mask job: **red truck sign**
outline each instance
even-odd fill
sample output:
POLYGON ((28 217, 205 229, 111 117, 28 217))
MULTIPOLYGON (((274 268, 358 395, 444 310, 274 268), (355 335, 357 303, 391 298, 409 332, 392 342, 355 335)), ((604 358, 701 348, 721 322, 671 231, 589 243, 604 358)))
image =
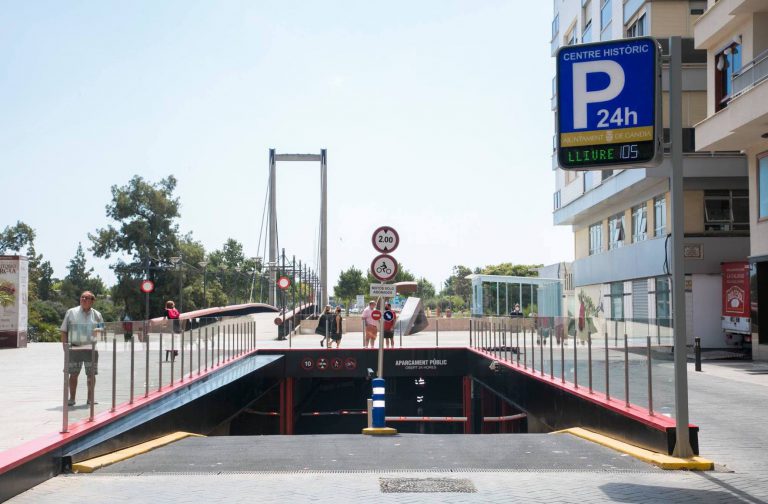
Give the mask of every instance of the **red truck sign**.
POLYGON ((750 318, 750 305, 749 262, 730 262, 721 264, 722 282, 722 316, 727 317, 737 317, 750 318))

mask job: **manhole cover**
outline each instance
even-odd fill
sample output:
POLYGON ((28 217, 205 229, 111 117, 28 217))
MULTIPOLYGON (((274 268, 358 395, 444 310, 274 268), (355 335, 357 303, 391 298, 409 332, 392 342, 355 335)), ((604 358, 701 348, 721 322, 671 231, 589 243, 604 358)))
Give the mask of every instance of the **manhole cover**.
POLYGON ((475 493, 476 489, 471 481, 467 479, 435 478, 380 478, 380 488, 383 493, 444 493, 448 492, 455 493, 475 493))

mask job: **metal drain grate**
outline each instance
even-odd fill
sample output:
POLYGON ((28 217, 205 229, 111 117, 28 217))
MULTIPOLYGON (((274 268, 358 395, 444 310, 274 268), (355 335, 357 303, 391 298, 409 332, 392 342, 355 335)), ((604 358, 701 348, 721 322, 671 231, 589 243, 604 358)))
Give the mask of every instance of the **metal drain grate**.
POLYGON ((475 493, 476 489, 471 481, 467 479, 437 478, 380 478, 380 488, 382 493, 475 493))

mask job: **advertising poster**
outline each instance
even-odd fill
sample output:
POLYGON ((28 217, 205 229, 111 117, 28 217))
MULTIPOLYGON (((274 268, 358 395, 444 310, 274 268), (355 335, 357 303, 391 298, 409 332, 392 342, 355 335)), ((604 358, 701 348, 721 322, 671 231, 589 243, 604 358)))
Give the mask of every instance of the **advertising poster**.
POLYGON ((26 257, 20 256, 0 256, 0 348, 14 348, 25 347, 27 342, 28 302, 28 261, 26 257))
POLYGON ((746 318, 750 317, 750 311, 749 294, 750 290, 749 281, 749 266, 747 262, 732 262, 721 264, 722 276, 722 315, 728 317, 742 317, 746 318))

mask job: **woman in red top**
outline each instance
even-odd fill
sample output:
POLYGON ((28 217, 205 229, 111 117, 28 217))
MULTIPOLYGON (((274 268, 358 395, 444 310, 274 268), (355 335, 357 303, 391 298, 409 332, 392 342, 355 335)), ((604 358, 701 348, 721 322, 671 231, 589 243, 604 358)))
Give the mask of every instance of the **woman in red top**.
POLYGON ((166 318, 173 321, 173 331, 176 333, 180 332, 180 326, 179 322, 180 312, 175 308, 175 304, 172 300, 168 300, 165 306, 166 318))

